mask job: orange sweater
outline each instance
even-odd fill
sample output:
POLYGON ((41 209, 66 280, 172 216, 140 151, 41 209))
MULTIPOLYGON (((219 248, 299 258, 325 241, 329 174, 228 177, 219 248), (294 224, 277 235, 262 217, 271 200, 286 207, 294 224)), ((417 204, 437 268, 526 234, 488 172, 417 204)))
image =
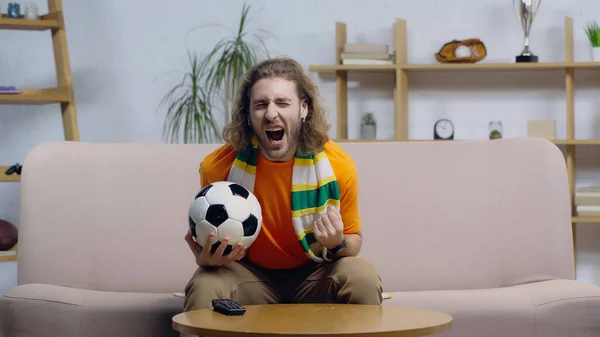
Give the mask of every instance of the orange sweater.
MULTIPOLYGON (((257 164, 255 188, 254 193, 262 207, 263 221, 261 231, 256 240, 248 251, 246 255, 250 262, 267 268, 278 269, 295 268, 310 261, 300 245, 292 225, 291 214, 291 187, 293 163, 293 159, 286 162, 272 162, 265 159, 259 152, 257 164)), ((351 157, 337 144, 332 141, 327 141, 324 148, 338 181, 340 192, 340 211, 344 225, 344 233, 349 234, 359 232, 361 226, 358 203, 358 184, 356 167, 351 157)), ((213 182, 226 180, 236 155, 230 147, 225 144, 205 157, 200 166, 200 172, 201 187, 213 182)))

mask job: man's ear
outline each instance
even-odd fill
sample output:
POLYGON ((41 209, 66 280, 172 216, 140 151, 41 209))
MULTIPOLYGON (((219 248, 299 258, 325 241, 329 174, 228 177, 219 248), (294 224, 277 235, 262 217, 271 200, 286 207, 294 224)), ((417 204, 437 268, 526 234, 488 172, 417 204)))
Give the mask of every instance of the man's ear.
POLYGON ((308 104, 306 100, 305 99, 301 101, 301 118, 306 119, 306 118, 308 114, 308 104))

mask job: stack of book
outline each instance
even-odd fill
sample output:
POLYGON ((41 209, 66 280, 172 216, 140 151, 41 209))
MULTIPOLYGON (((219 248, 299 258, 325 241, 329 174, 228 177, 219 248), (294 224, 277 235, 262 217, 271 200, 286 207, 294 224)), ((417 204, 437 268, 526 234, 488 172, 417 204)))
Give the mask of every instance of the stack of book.
POLYGON ((393 55, 390 54, 389 49, 389 45, 385 44, 355 43, 346 43, 343 51, 341 54, 342 64, 347 65, 389 65, 394 64, 393 55))
POLYGON ((575 194, 574 201, 576 209, 577 215, 583 217, 600 217, 600 186, 591 186, 587 187, 581 187, 576 189, 575 194))
POLYGON ((21 91, 15 87, 13 86, 0 86, 0 94, 16 94, 21 93, 21 91))

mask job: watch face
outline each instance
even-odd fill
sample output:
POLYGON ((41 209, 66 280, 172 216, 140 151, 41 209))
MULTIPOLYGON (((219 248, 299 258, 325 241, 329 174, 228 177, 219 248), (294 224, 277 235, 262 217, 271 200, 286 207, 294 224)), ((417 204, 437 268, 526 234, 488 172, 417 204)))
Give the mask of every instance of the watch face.
POLYGON ((435 125, 435 131, 437 135, 441 138, 445 139, 450 138, 453 134, 454 130, 453 125, 450 121, 446 119, 443 119, 438 121, 435 125))

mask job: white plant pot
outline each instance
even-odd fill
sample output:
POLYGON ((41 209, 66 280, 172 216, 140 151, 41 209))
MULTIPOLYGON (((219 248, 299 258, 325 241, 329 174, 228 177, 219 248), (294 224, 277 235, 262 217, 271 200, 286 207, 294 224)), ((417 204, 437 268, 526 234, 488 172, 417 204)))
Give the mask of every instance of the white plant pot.
POLYGON ((596 62, 600 62, 600 47, 593 47, 592 50, 592 61, 596 62))
POLYGON ((376 125, 361 125, 361 139, 376 139, 376 125))

